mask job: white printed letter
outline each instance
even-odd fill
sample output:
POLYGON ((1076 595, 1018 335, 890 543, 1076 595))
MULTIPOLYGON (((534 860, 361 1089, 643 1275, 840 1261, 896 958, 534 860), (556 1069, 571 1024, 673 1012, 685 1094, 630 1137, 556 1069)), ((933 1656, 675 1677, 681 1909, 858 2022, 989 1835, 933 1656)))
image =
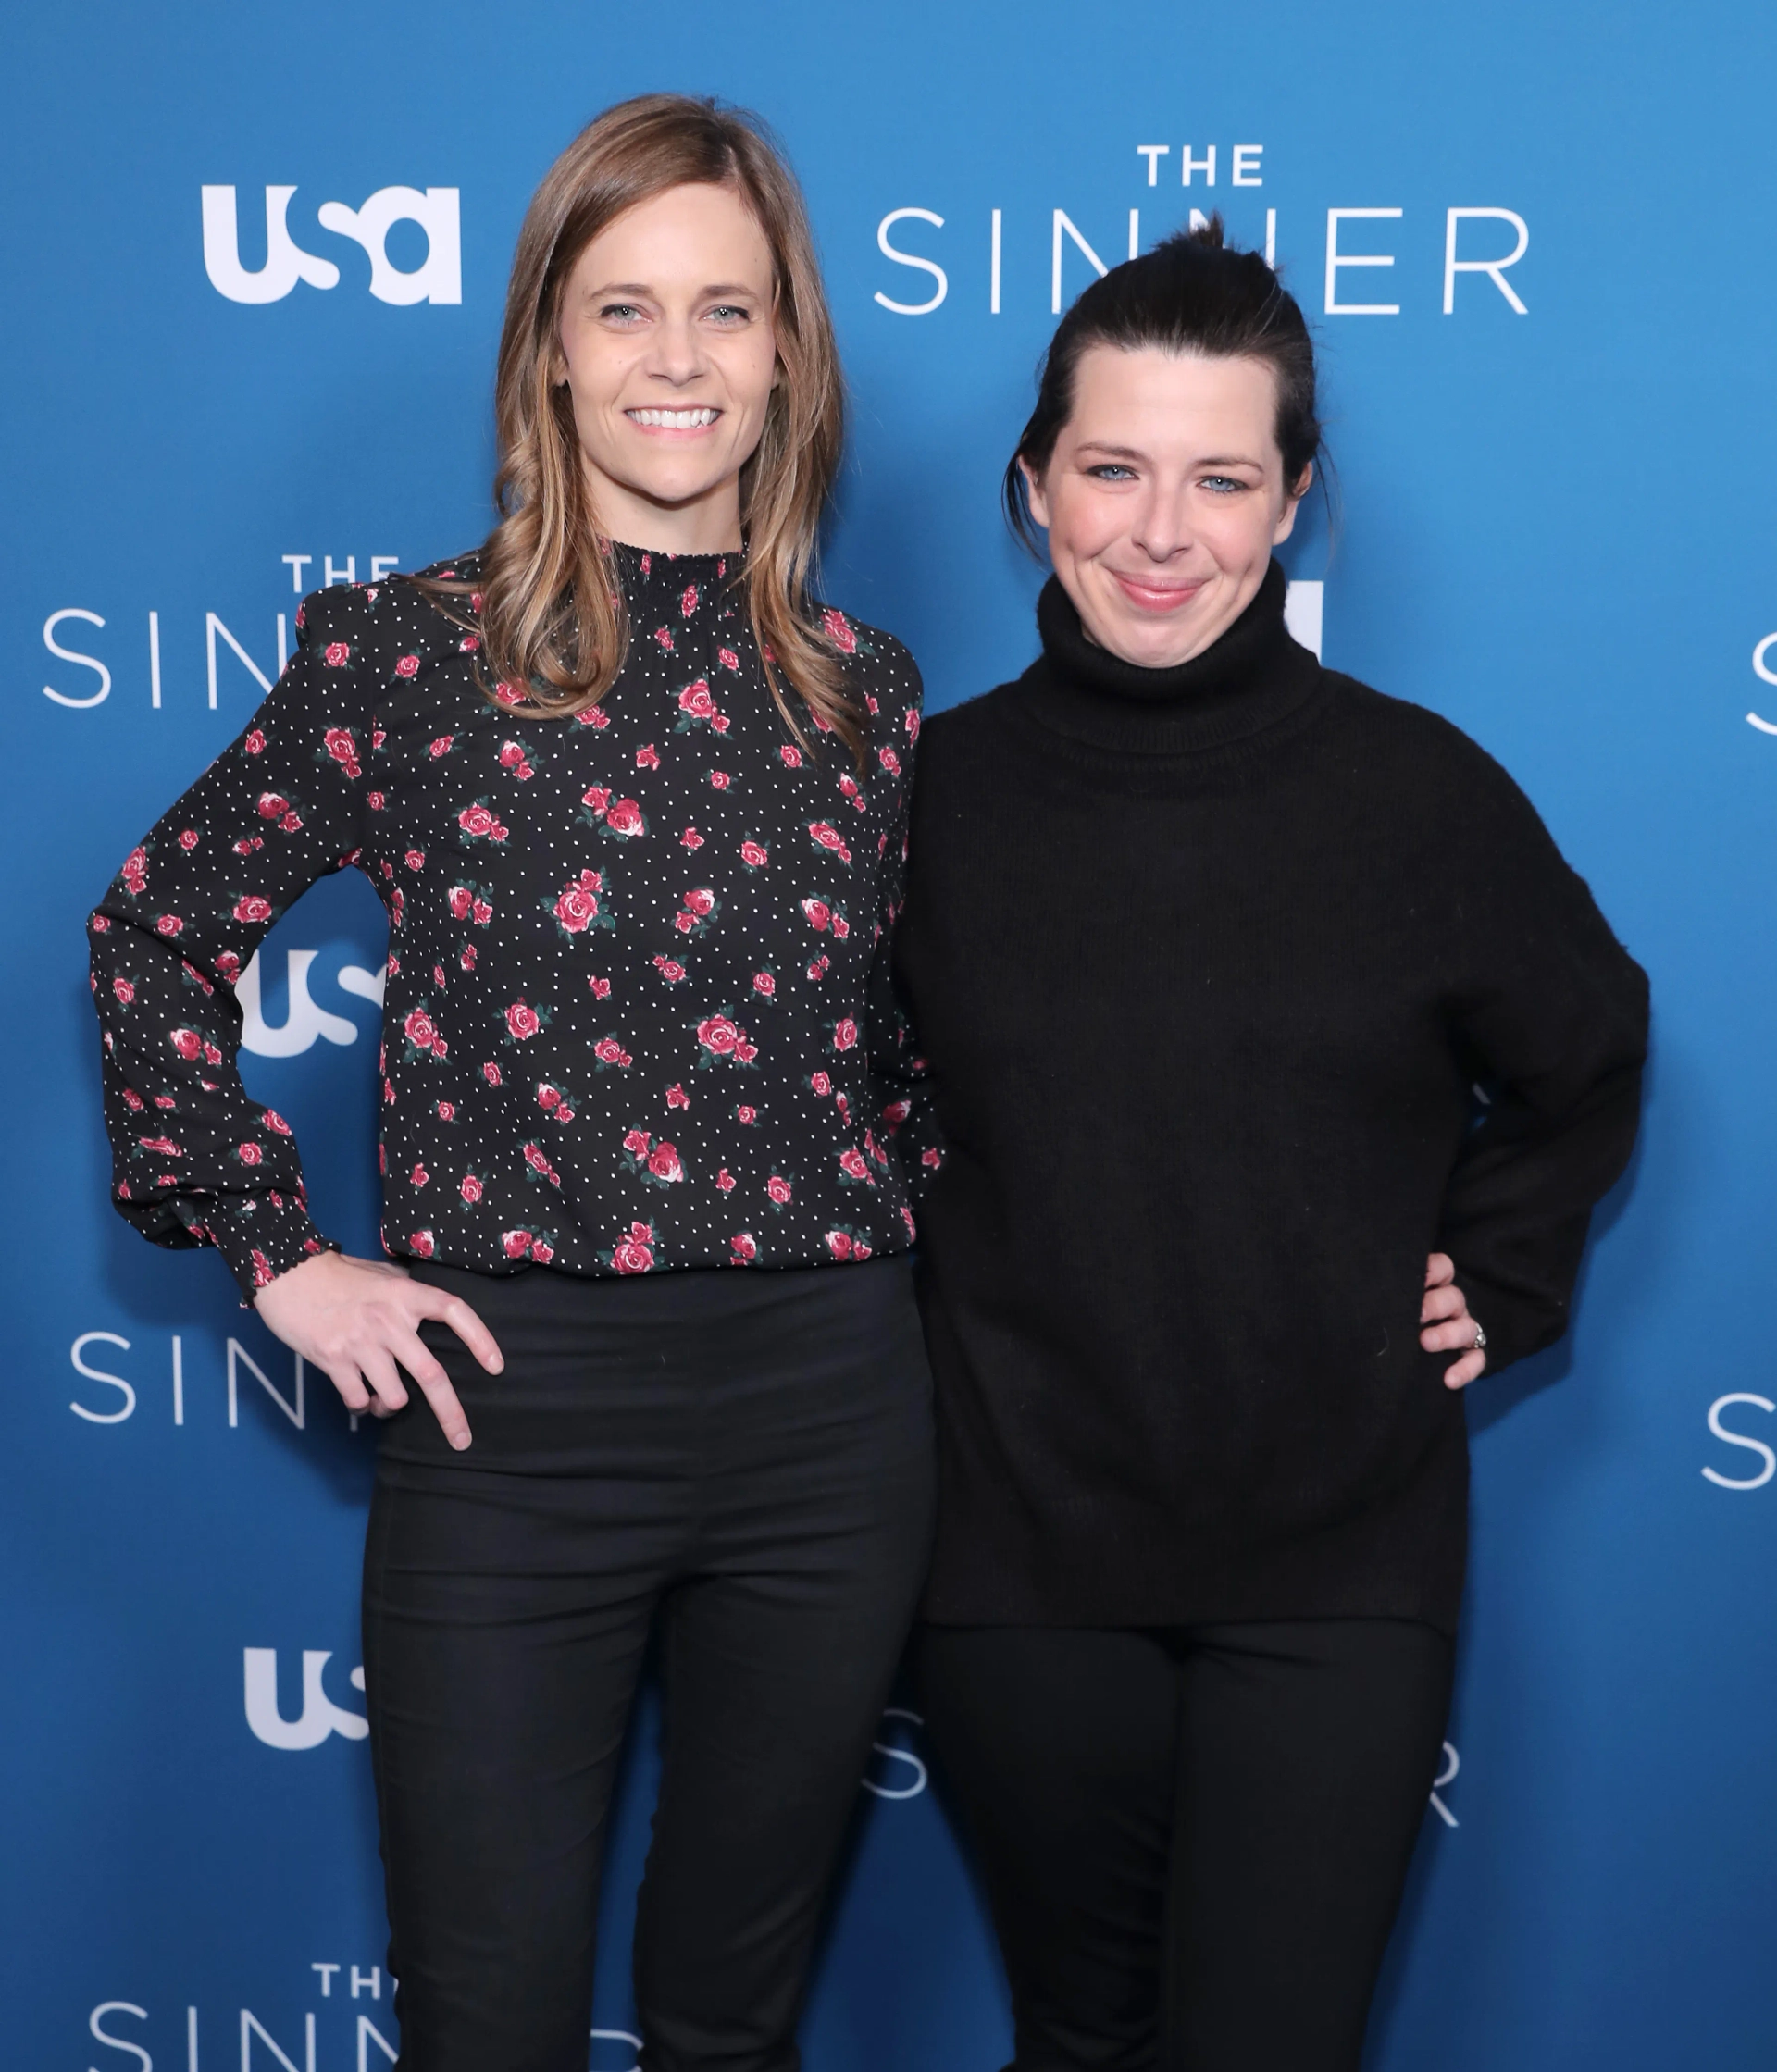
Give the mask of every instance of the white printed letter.
POLYGON ((461 304, 459 189, 429 188, 423 192, 410 187, 396 186, 377 190, 356 212, 338 202, 324 203, 317 213, 323 228, 361 243, 371 260, 371 295, 393 305, 411 305, 427 300, 435 304, 461 304), (391 227, 398 220, 414 220, 427 232, 428 254, 422 265, 412 272, 401 272, 391 264, 386 254, 386 237, 391 227))
POLYGON ((203 241, 205 269, 212 283, 224 297, 240 304, 259 304, 280 300, 292 292, 299 279, 324 291, 335 287, 340 277, 337 267, 297 247, 286 228, 287 205, 296 191, 294 186, 266 187, 267 260, 256 273, 242 269, 238 254, 236 188, 206 185, 202 188, 203 241))
POLYGON ((1496 207, 1450 208, 1448 212, 1443 304, 1443 314, 1453 314, 1456 274, 1462 272, 1486 273, 1513 310, 1520 315, 1528 314, 1525 304, 1503 277, 1503 270, 1521 260, 1528 249, 1529 235, 1526 222, 1512 210, 1496 207), (1460 260, 1456 257, 1460 221, 1481 218, 1503 220, 1513 226, 1517 237, 1513 250, 1504 257, 1488 260, 1460 260))
POLYGON ((1327 211, 1325 273, 1323 307, 1326 314, 1398 315, 1400 305, 1343 304, 1338 299, 1336 275, 1340 267, 1392 267, 1395 262, 1393 255, 1341 254, 1338 250, 1338 226, 1345 219, 1398 219, 1404 212, 1398 207, 1387 208, 1334 208, 1327 211))
POLYGON ((934 212, 921 207, 904 207, 888 213, 878 225, 877 244, 883 254, 897 264, 926 271, 936 281, 935 291, 927 301, 914 305, 893 301, 877 290, 873 299, 891 313, 919 316, 934 312, 944 301, 948 292, 948 278, 943 268, 933 261, 902 252, 889 242, 888 232, 893 226, 905 219, 917 219, 942 230, 944 219, 934 212))

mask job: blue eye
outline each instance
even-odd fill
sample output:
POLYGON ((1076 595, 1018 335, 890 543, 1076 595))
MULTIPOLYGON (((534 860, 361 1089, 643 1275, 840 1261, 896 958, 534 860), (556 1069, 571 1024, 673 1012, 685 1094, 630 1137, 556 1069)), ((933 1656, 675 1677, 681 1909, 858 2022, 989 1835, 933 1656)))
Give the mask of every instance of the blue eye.
POLYGON ((1224 495, 1244 490, 1248 485, 1235 478, 1219 476, 1212 476, 1202 478, 1202 486, 1218 495, 1224 495))
POLYGON ((635 305, 628 304, 605 304, 600 311, 600 318, 625 321, 640 318, 640 312, 635 305))
POLYGON ((726 304, 716 306, 710 313, 713 316, 725 321, 732 320, 742 322, 750 320, 750 312, 738 305, 726 304))
POLYGON ((1092 478, 1103 480, 1135 479, 1134 470, 1122 464, 1101 464, 1091 467, 1087 471, 1092 478))

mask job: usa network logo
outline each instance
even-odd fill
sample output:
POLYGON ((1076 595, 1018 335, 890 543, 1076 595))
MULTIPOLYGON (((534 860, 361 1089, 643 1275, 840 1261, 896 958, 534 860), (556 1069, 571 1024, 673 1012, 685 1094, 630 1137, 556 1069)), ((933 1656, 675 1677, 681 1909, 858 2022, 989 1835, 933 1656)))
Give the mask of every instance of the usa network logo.
MULTIPOLYGON (((320 229, 357 242, 369 256, 371 296, 392 304, 458 304, 462 302, 458 188, 391 186, 375 191, 357 210, 337 201, 323 202, 317 214, 320 229), (388 255, 387 240, 391 228, 403 222, 416 224, 425 234, 427 250, 423 263, 408 270, 396 267, 388 255)), ((256 305, 282 300, 301 282, 326 292, 340 284, 341 270, 335 261, 300 246, 287 223, 287 212, 296 187, 270 184, 264 189, 265 259, 253 270, 242 264, 240 247, 240 205, 234 185, 204 185, 202 189, 203 247, 206 274, 218 293, 234 302, 256 305)))

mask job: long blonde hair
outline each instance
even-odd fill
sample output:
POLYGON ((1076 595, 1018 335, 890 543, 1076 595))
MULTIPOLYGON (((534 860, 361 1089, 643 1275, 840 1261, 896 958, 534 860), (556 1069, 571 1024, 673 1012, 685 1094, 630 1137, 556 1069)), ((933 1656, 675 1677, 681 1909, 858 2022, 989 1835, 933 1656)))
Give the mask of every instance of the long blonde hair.
POLYGON ((650 93, 606 109, 562 153, 537 189, 520 231, 509 286, 496 376, 497 526, 483 548, 479 627, 494 698, 542 715, 569 716, 599 701, 623 666, 630 631, 611 552, 589 497, 558 337, 564 287, 585 247, 626 209, 682 184, 719 184, 736 191, 759 223, 774 256, 775 329, 780 367, 758 447, 740 473, 740 507, 748 549, 739 571, 772 695, 793 732, 802 734, 784 680, 817 724, 860 751, 863 718, 845 687, 835 646, 815 619, 806 589, 821 515, 839 465, 843 439, 843 394, 838 355, 808 217, 795 178, 754 116, 690 96, 650 93))

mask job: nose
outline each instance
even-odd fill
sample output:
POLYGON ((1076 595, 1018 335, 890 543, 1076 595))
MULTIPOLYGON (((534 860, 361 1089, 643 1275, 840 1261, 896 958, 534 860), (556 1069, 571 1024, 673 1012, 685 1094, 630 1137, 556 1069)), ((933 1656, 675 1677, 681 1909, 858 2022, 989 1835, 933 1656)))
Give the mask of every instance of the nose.
POLYGON ((689 316, 665 317, 656 328, 652 336, 646 371, 652 377, 679 388, 706 372, 708 362, 702 339, 689 316))
POLYGON ((1190 550, 1195 540, 1189 519, 1188 487, 1185 482, 1171 484, 1152 480, 1131 526, 1130 538, 1138 550, 1156 564, 1164 564, 1190 550))

